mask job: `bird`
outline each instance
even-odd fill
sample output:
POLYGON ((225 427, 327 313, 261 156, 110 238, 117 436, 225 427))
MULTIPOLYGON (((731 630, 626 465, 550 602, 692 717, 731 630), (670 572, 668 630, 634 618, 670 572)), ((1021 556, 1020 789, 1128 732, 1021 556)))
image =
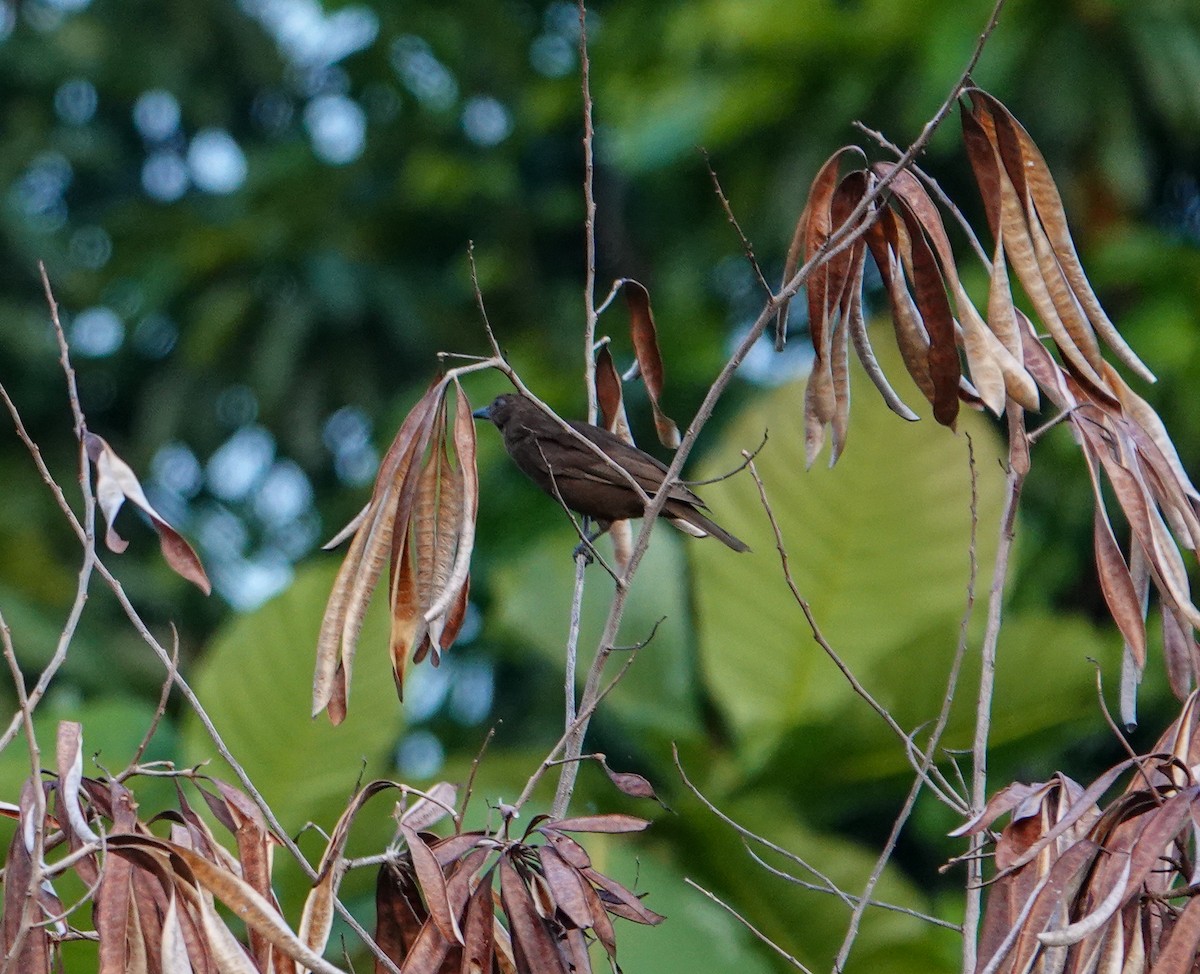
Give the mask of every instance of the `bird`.
MULTIPOLYGON (((588 542, 605 533, 614 521, 643 517, 646 504, 620 470, 624 470, 652 501, 662 486, 668 469, 659 460, 603 428, 566 419, 572 435, 526 395, 509 393, 498 396, 492 403, 473 412, 474 418, 490 420, 502 433, 505 447, 512 460, 537 486, 571 510, 592 519, 597 529, 588 542), (579 439, 590 441, 621 469, 617 470, 579 439)), ((749 551, 748 546, 701 512, 705 506, 701 498, 685 485, 677 482, 671 485, 661 515, 685 533, 698 537, 713 536, 736 552, 749 551)))

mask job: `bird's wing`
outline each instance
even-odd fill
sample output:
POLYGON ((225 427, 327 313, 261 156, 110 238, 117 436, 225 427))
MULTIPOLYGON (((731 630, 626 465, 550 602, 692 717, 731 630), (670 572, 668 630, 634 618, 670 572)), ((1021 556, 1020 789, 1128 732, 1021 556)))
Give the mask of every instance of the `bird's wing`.
MULTIPOLYGON (((616 435, 602 428, 581 423, 569 422, 572 428, 598 446, 631 476, 650 495, 659 489, 668 468, 655 457, 631 445, 616 435)), ((595 461, 594 467, 580 463, 581 477, 609 484, 626 484, 625 479, 617 472, 594 456, 593 452, 562 430, 555 430, 557 442, 595 461)), ((668 494, 671 498, 704 507, 702 500, 683 484, 675 483, 668 494)))

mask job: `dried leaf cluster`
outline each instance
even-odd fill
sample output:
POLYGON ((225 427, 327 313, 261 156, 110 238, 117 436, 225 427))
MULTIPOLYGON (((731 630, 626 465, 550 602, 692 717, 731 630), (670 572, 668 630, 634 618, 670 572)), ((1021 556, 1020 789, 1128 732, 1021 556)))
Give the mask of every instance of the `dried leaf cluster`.
POLYGON ((440 839, 401 825, 407 849, 396 862, 383 865, 377 884, 378 942, 407 972, 470 971, 503 974, 562 974, 592 971, 588 944, 596 940, 615 966, 617 949, 612 916, 643 924, 658 924, 663 920, 626 887, 595 869, 585 849, 568 833, 623 833, 643 830, 650 822, 629 816, 615 814, 556 820, 536 817, 518 842, 485 832, 466 832, 440 839))
POLYGON ((313 716, 326 709, 335 724, 346 715, 352 666, 366 609, 386 561, 389 565, 390 649, 396 688, 401 695, 408 656, 419 662, 430 655, 435 666, 454 641, 463 625, 468 602, 470 561, 478 507, 475 434, 470 405, 458 381, 444 378, 435 382, 406 418, 381 463, 369 504, 329 545, 354 535, 330 595, 320 631, 313 691, 313 716), (449 403, 451 386, 454 392, 453 415, 449 403))
POLYGON ((1192 693, 1178 719, 1156 745, 1154 753, 1121 762, 1085 788, 1061 774, 1044 783, 1009 785, 994 796, 982 813, 955 834, 984 834, 999 817, 1010 813, 1010 821, 995 839, 995 868, 981 934, 979 970, 991 972, 1115 972, 1151 970, 1165 974, 1194 971, 1200 944, 1200 844, 1200 786, 1193 774, 1200 761, 1200 700, 1192 693), (1102 807, 1099 803, 1104 793, 1125 773, 1133 777, 1121 796, 1102 807))
MULTIPOLYGON (((0 935, 5 957, 19 957, 19 971, 50 972, 65 940, 98 939, 100 972, 294 974, 308 970, 332 974, 340 969, 321 958, 331 934, 338 889, 348 865, 344 850, 355 818, 370 798, 387 790, 412 791, 395 781, 374 781, 355 795, 331 834, 297 932, 284 919, 272 889, 273 851, 280 843, 249 796, 222 781, 187 775, 214 819, 232 835, 235 849, 226 849, 188 799, 178 778, 178 808, 141 820, 133 793, 122 782, 82 776, 82 726, 64 721, 59 727, 56 752, 57 774, 42 783, 42 803, 29 780, 18 803, 2 809, 20 823, 7 853, 0 935), (55 891, 55 877, 73 871, 91 892, 68 909, 55 891), (40 828, 47 864, 36 898, 29 895, 40 828), (91 899, 94 930, 77 925, 73 914, 91 899), (245 944, 231 929, 217 903, 245 924, 245 944)), ((383 863, 378 879, 376 944, 406 974, 434 974, 443 970, 543 974, 589 971, 588 946, 596 940, 615 964, 616 944, 612 916, 652 925, 663 920, 623 885, 598 871, 572 833, 630 833, 647 828, 648 821, 621 814, 556 820, 537 817, 519 841, 507 839, 508 817, 495 832, 471 831, 440 837, 425 830, 447 816, 460 821, 454 809, 455 788, 442 782, 410 806, 397 808, 397 852, 383 863)))
MULTIPOLYGON (((917 419, 888 383, 872 352, 863 317, 863 270, 869 250, 884 282, 897 342, 908 372, 942 424, 954 426, 960 401, 1001 414, 1010 401, 1031 412, 1039 409, 1039 378, 1029 366, 1027 344, 1039 341, 1031 321, 1014 305, 1007 268, 1012 268, 1062 357, 1062 369, 1099 391, 1111 393, 1099 343, 1102 339, 1127 366, 1149 381, 1154 379, 1106 317, 1080 265, 1055 183, 1035 143, 1001 103, 978 89, 967 89, 971 107, 962 110, 964 141, 995 242, 986 310, 979 312, 963 285, 941 213, 917 175, 885 162, 839 175, 843 160, 862 152, 853 146, 838 150, 817 173, 788 254, 784 280, 827 249, 831 236, 848 222, 863 233, 811 272, 807 285, 808 318, 816 358, 805 399, 806 452, 810 465, 823 445, 826 427, 833 431, 832 462, 844 449, 849 412, 848 353, 850 343, 889 407, 908 420, 917 419), (872 193, 883 178, 892 180, 881 200, 875 202, 872 193)), ((783 302, 777 324, 777 345, 785 340, 788 308, 783 302)))
MULTIPOLYGON (((1200 614, 1193 602, 1179 546, 1195 551, 1200 540, 1200 501, 1157 414, 1102 356, 1102 345, 1142 380, 1154 379, 1105 315, 1080 264, 1054 180, 1034 141, 1001 103, 978 89, 968 89, 961 116, 964 142, 994 240, 986 310, 978 310, 963 285, 940 211, 918 176, 885 162, 839 175, 844 160, 861 152, 852 146, 837 151, 816 175, 789 252, 785 280, 803 263, 821 256, 844 223, 861 234, 812 270, 807 283, 808 318, 815 359, 805 396, 806 455, 810 465, 822 448, 827 428, 832 432, 831 463, 844 451, 849 417, 848 349, 851 345, 889 407, 908 420, 917 417, 894 391, 875 359, 863 319, 863 277, 868 251, 880 270, 902 361, 939 422, 952 427, 962 402, 1000 415, 1007 409, 1038 411, 1043 397, 1065 415, 1088 462, 1096 492, 1096 559, 1104 596, 1126 640, 1130 661, 1126 681, 1137 681, 1145 662, 1147 594, 1152 581, 1162 603, 1165 652, 1173 689, 1182 700, 1200 677, 1200 654, 1194 636, 1200 614), (1099 472, 1103 471, 1131 532, 1127 557, 1115 539, 1099 472), (1015 304, 1007 270, 1011 267, 1059 356, 1050 353, 1033 323, 1015 304), (870 195, 885 177, 892 181, 878 202, 870 195)), ((788 306, 784 301, 777 322, 777 343, 786 336, 788 306)), ((1023 431, 1017 449, 1028 457, 1023 431)))

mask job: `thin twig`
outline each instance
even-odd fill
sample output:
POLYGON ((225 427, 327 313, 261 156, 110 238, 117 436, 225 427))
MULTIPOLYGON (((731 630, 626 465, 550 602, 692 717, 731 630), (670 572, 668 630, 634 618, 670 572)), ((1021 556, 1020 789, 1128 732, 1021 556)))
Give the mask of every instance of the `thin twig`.
MULTIPOLYGON (((577 715, 577 702, 576 673, 586 566, 588 559, 587 552, 580 550, 574 560, 575 570, 569 627, 565 650, 564 696, 565 700, 564 728, 569 729, 575 722, 577 715)), ((591 543, 585 536, 583 541, 591 547, 591 543)))
POLYGON ((613 678, 596 696, 585 705, 581 703, 579 713, 575 721, 563 734, 528 780, 521 793, 511 807, 517 811, 527 802, 537 784, 548 770, 557 764, 559 754, 577 734, 580 728, 585 726, 600 703, 621 680, 636 659, 636 653, 631 653, 613 678))
MULTIPOLYGON (((624 284, 626 280, 625 278, 617 278, 613 283, 608 294, 604 300, 596 309, 597 318, 609 307, 624 284)), ((598 350, 603 339, 595 342, 595 349, 598 350)))
MULTIPOLYGON (((781 529, 767 496, 765 486, 754 463, 749 461, 749 473, 756 483, 761 504, 772 528, 784 578, 794 600, 807 620, 813 639, 839 670, 854 692, 859 696, 878 714, 897 737, 906 744, 911 739, 887 709, 870 693, 826 638, 808 602, 799 590, 790 569, 790 560, 781 529)), ((952 794, 947 794, 944 783, 933 780, 930 775, 937 770, 914 768, 942 801, 964 812, 952 794)))
MULTIPOLYGON (((744 841, 743 845, 748 855, 762 868, 769 873, 803 889, 827 895, 836 895, 826 887, 804 880, 772 865, 750 847, 749 842, 744 841)), ((872 899, 867 902, 866 906, 906 915, 928 924, 961 933, 959 925, 935 916, 897 904, 879 900, 872 899)), ((862 899, 854 894, 843 893, 843 899, 852 904, 858 904, 862 899)))
MULTIPOLYGON (((973 761, 971 799, 973 815, 985 807, 987 787, 987 752, 995 681, 996 653, 1001 621, 1004 592, 1016 525, 1016 513, 1028 465, 1018 458, 1027 448, 1022 409, 1010 401, 1008 409, 1010 452, 1006 480, 1004 505, 999 528, 999 539, 989 597, 987 621, 981 649, 981 669, 972 757, 973 761)), ((963 929, 963 970, 976 970, 978 930, 982 912, 982 862, 976 857, 968 862, 966 898, 963 929)), ((983 837, 977 835, 971 842, 971 851, 976 852, 982 849, 983 837)))
MULTIPOLYGON (((914 164, 911 168, 913 173, 928 187, 943 207, 952 214, 964 231, 972 248, 985 266, 990 270, 992 263, 973 228, 957 206, 944 191, 938 182, 920 167, 914 164)), ((903 151, 880 132, 869 127, 860 121, 853 121, 853 126, 897 156, 903 156, 903 151)))
POLYGON ((805 974, 812 974, 811 970, 777 944, 770 938, 759 930, 729 905, 714 894, 685 876, 684 882, 724 909, 756 937, 794 967, 805 974))
MULTIPOLYGON (((18 436, 29 452, 42 479, 51 489, 56 501, 83 546, 84 555, 78 576, 75 595, 54 651, 28 696, 29 708, 36 708, 58 671, 65 662, 87 600, 90 581, 97 560, 94 535, 95 501, 91 485, 90 466, 83 440, 86 428, 66 338, 44 265, 39 265, 53 330, 59 349, 60 361, 66 380, 68 396, 79 446, 80 487, 83 501, 83 517, 78 518, 43 458, 40 450, 28 433, 15 404, 0 384, 0 393, 14 423, 18 436)), ((0 752, 10 743, 21 725, 22 717, 18 711, 0 738, 0 752)))
POLYGON ((133 773, 145 752, 165 713, 179 660, 180 644, 177 628, 171 623, 172 649, 170 665, 153 718, 125 771, 118 775, 116 780, 123 781, 133 773))
POLYGON ((854 899, 844 891, 828 876, 796 854, 743 826, 720 809, 689 779, 682 765, 677 745, 673 744, 672 748, 674 763, 682 781, 688 789, 713 815, 731 828, 745 839, 755 842, 789 860, 819 879, 824 885, 823 890, 837 897, 849 906, 853 905, 854 899))
POLYGON ((1097 660, 1089 657, 1089 661, 1094 665, 1097 697, 1100 708, 1106 722, 1115 737, 1129 758, 1134 761, 1134 765, 1145 783, 1149 792, 1156 804, 1162 805, 1164 800, 1158 788, 1153 782, 1139 757, 1131 746, 1127 738, 1113 718, 1104 696, 1101 666, 1097 660))
POLYGON ((735 215, 718 177, 713 167, 707 150, 702 147, 700 149, 715 192, 720 202, 725 215, 741 241, 745 255, 753 271, 769 300, 772 294, 772 290, 765 278, 756 257, 752 246, 735 215))
POLYGON ((733 469, 715 477, 697 481, 687 480, 680 481, 689 488, 701 487, 725 481, 746 469, 750 462, 757 458, 768 441, 768 431, 764 429, 763 438, 757 447, 751 451, 742 451, 743 462, 733 469))
POLYGON ((494 737, 497 728, 493 725, 488 731, 480 748, 473 761, 464 789, 463 797, 455 821, 461 824, 465 820, 465 816, 472 793, 478 769, 490 743, 494 737))
POLYGON ((10 627, 0 613, 0 640, 18 698, 19 714, 26 737, 30 764, 30 778, 26 781, 33 799, 28 808, 22 800, 16 840, 24 843, 31 860, 30 877, 23 892, 19 926, 14 938, 7 946, 8 954, 0 974, 9 974, 13 963, 21 959, 24 942, 35 923, 34 915, 39 906, 39 896, 44 877, 45 833, 46 810, 45 795, 41 782, 42 774, 41 756, 33 721, 33 709, 16 657, 10 627), (27 815, 32 817, 32 831, 28 830, 27 815))
POLYGON ((593 346, 598 314, 595 307, 596 250, 595 224, 597 211, 594 195, 594 142, 593 105, 590 87, 590 65, 587 32, 587 12, 584 0, 578 0, 580 75, 584 130, 582 141, 584 156, 583 188, 585 207, 584 225, 586 254, 584 291, 585 321, 584 346, 584 377, 587 405, 587 419, 590 424, 596 424, 598 407, 593 346))
POLYGON ((968 548, 969 571, 965 605, 959 628, 959 635, 938 717, 922 758, 921 765, 858 902, 855 907, 834 966, 835 971, 842 972, 857 937, 862 917, 886 865, 890 860, 900 835, 910 816, 932 765, 943 734, 948 723, 962 665, 967 650, 969 623, 973 613, 977 575, 978 486, 973 441, 967 433, 968 465, 971 489, 970 508, 970 534, 968 548))

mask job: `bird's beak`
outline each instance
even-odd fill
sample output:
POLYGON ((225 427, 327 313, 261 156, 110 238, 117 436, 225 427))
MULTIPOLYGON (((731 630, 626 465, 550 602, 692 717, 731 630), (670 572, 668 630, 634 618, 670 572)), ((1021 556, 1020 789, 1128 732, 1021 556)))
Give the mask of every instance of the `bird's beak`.
POLYGON ((491 418, 490 411, 491 407, 489 405, 473 411, 472 416, 477 419, 483 419, 487 420, 491 418))

